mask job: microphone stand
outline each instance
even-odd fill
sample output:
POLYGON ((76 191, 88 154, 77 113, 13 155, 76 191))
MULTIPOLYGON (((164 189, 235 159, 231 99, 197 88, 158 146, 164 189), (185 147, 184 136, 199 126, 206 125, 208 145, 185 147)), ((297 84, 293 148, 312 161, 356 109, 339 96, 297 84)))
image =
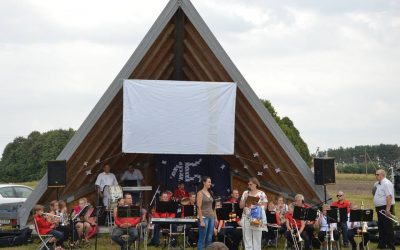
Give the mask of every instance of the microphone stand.
POLYGON ((159 190, 160 186, 159 184, 154 194, 150 203, 149 207, 151 207, 153 203, 155 200, 155 198, 159 190))

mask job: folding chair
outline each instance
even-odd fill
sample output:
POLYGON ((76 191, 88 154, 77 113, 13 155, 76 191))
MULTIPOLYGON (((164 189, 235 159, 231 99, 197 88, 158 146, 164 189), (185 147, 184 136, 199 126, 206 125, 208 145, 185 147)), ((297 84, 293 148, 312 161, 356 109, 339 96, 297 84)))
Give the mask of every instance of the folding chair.
POLYGON ((34 217, 35 228, 37 232, 39 238, 41 242, 37 249, 38 250, 42 250, 44 248, 48 250, 50 250, 48 246, 47 245, 47 244, 52 237, 54 237, 53 235, 45 234, 46 235, 41 235, 39 232, 36 220, 34 217))

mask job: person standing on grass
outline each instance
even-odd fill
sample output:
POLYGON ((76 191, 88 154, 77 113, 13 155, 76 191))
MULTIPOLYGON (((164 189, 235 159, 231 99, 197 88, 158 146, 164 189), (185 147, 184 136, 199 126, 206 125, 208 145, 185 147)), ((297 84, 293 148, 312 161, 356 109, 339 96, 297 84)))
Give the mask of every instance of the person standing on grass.
POLYGON ((216 217, 215 206, 215 200, 212 193, 211 188, 212 183, 211 178, 207 176, 203 176, 201 185, 200 190, 197 194, 197 201, 196 201, 198 216, 199 232, 197 248, 198 250, 202 250, 204 245, 204 248, 211 244, 212 238, 214 231, 216 217))
POLYGON ((394 193, 394 187, 392 183, 386 177, 386 172, 382 169, 378 169, 375 174, 377 182, 374 184, 374 188, 376 187, 373 200, 375 208, 377 213, 378 221, 378 230, 379 234, 378 249, 395 249, 394 240, 393 221, 386 217, 394 214, 394 206, 395 202, 394 193), (386 214, 386 216, 381 213, 380 211, 386 214))

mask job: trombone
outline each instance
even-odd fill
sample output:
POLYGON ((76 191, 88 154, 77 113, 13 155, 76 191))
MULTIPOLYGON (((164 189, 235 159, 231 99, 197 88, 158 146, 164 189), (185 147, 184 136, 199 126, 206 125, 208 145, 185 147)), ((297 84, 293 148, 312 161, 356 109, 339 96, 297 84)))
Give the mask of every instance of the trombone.
POLYGON ((294 231, 294 229, 292 225, 291 234, 292 237, 293 243, 295 250, 299 250, 301 249, 301 245, 304 240, 302 239, 299 231, 298 228, 296 221, 293 218, 292 221, 294 224, 296 228, 296 233, 294 231), (298 234, 297 235, 298 239, 297 239, 295 234, 298 234), (299 245, 300 242, 300 247, 299 245))
POLYGON ((400 225, 400 223, 399 219, 395 216, 389 213, 388 215, 385 210, 380 210, 379 213, 380 213, 384 216, 392 221, 397 225, 400 225))

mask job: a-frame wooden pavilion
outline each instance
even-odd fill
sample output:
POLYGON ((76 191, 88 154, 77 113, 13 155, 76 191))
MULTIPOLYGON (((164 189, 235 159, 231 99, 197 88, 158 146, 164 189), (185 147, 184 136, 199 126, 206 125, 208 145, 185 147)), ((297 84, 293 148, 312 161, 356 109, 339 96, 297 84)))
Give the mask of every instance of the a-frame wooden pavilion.
MULTIPOLYGON (((296 193, 303 193, 309 203, 317 203, 324 199, 322 187, 314 184, 313 174, 254 92, 226 53, 189 0, 170 0, 138 47, 73 137, 58 157, 59 160, 67 160, 67 187, 58 189, 60 198, 72 202, 83 196, 94 196, 94 181, 102 166, 95 162, 111 157, 108 161, 113 167, 113 172, 119 174, 123 172, 129 162, 146 162, 147 167, 142 170, 149 185, 154 181, 154 167, 151 163, 153 155, 144 154, 121 154, 122 126, 122 79, 146 79, 202 81, 236 82, 238 87, 237 92, 235 120, 235 155, 222 156, 231 166, 232 186, 244 190, 247 186, 247 178, 251 176, 258 177, 264 189, 271 198, 276 195, 283 195, 291 199, 296 193), (89 169, 93 174, 87 174, 89 169), (253 156, 257 151, 258 157, 253 156)), ((39 183, 32 194, 18 212, 19 225, 23 226, 27 223, 31 210, 36 203, 47 204, 56 197, 56 190, 47 187, 47 173, 39 183)))

